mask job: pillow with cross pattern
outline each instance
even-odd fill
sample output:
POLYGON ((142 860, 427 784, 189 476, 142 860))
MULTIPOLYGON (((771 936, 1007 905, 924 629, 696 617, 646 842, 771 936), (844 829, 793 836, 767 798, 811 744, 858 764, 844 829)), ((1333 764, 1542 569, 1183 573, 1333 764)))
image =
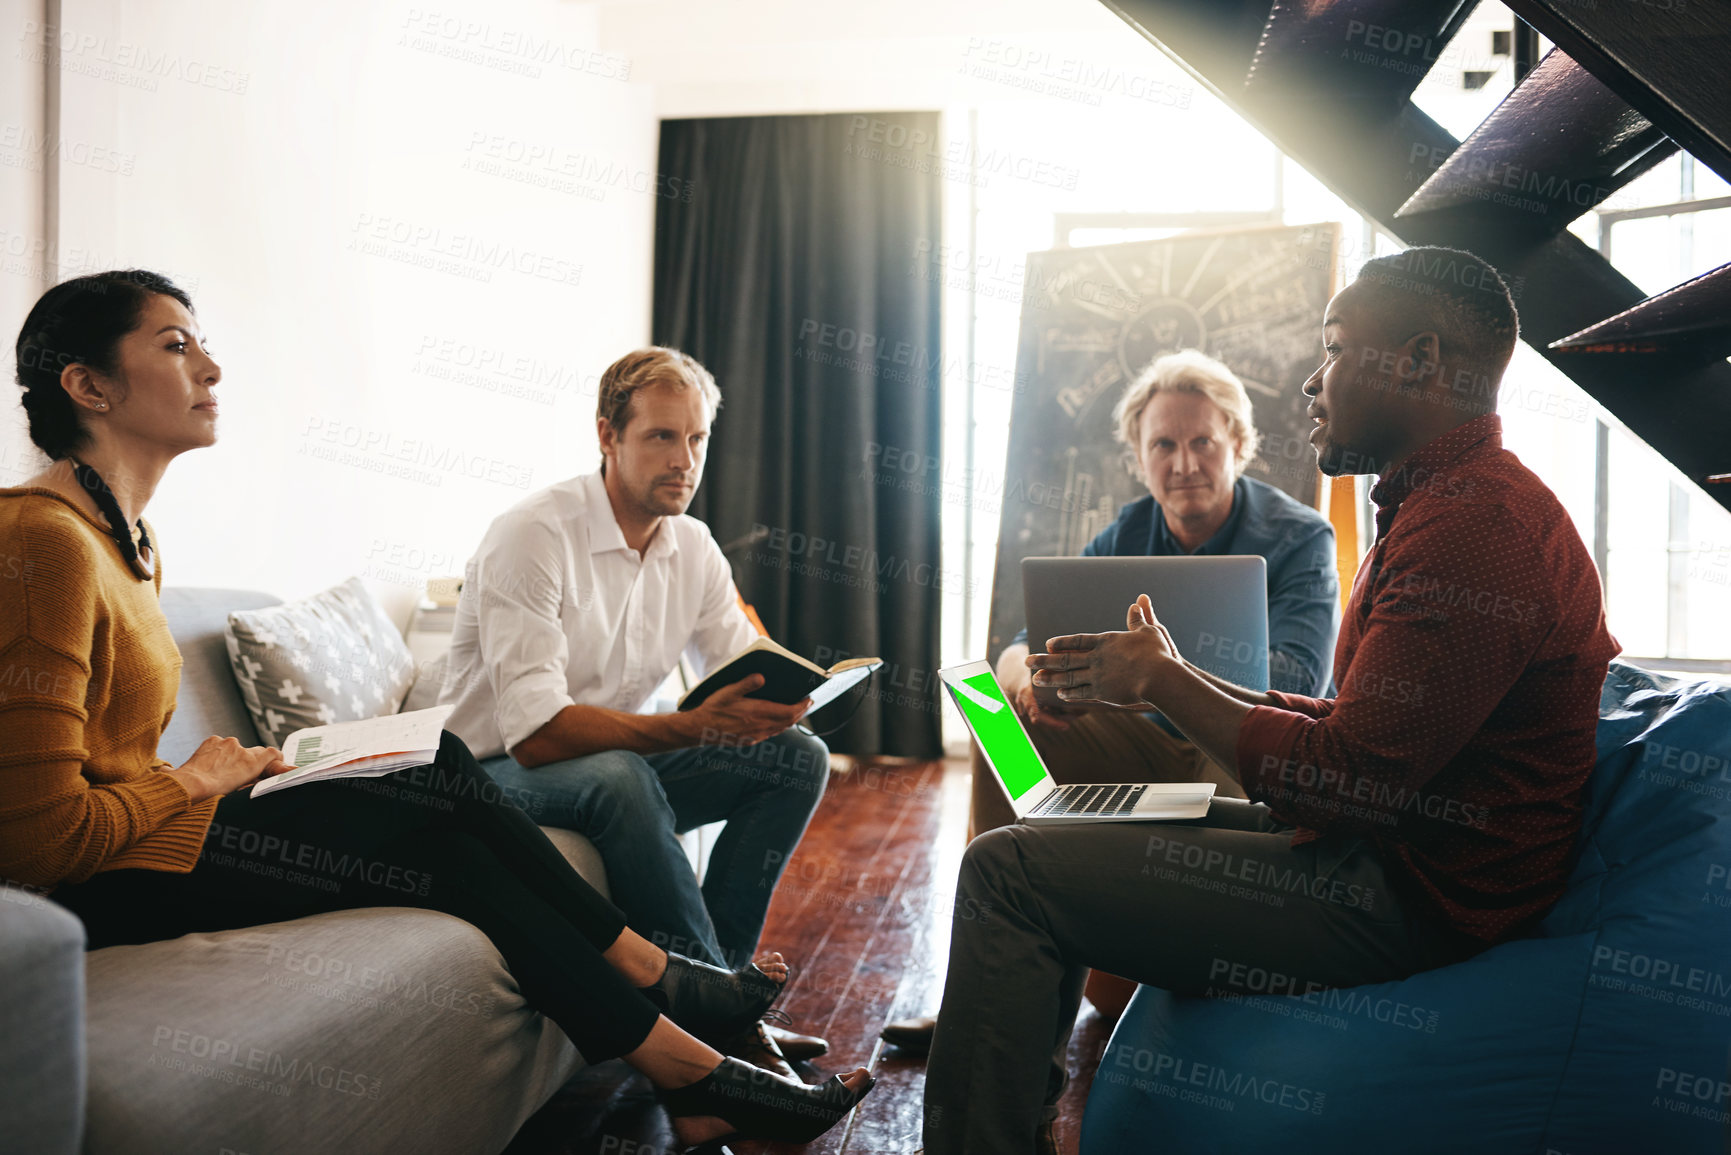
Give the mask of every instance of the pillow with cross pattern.
POLYGON ((225 633, 231 668, 263 742, 279 746, 287 736, 300 728, 395 714, 414 680, 415 664, 404 640, 359 577, 355 577, 312 597, 278 606, 230 613, 225 633))

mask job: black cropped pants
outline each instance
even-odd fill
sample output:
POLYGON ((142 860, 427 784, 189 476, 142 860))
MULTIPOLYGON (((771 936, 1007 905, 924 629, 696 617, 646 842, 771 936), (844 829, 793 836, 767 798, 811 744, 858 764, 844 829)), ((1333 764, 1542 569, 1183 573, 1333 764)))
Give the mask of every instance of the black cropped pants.
POLYGON ((641 1046, 658 1018, 658 1010, 602 957, 626 927, 624 915, 580 877, 527 814, 477 764, 464 743, 446 731, 435 762, 380 777, 331 780, 296 786, 255 799, 243 790, 221 798, 197 866, 188 874, 142 869, 109 870, 51 895, 85 922, 89 949, 261 925, 335 910, 380 906, 414 907, 449 913, 480 928, 498 949, 528 1002, 560 1026, 589 1063, 615 1058, 641 1046))

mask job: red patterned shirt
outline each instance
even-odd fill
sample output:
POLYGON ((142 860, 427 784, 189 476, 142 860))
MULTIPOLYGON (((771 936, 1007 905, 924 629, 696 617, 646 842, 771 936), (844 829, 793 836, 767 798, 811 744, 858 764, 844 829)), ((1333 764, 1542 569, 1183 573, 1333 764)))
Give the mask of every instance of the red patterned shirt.
POLYGON ((1279 707, 1254 707, 1240 729, 1236 759, 1247 794, 1301 829, 1295 843, 1328 834, 1369 838, 1394 870, 1452 926, 1487 941, 1506 937, 1546 911, 1562 893, 1581 820, 1583 788, 1594 764, 1598 700, 1609 661, 1620 650, 1605 624, 1599 576, 1577 531, 1553 493, 1502 444, 1499 416, 1475 418, 1424 446, 1373 486, 1378 535, 1355 580, 1336 648, 1337 697, 1325 700, 1271 692, 1279 707))

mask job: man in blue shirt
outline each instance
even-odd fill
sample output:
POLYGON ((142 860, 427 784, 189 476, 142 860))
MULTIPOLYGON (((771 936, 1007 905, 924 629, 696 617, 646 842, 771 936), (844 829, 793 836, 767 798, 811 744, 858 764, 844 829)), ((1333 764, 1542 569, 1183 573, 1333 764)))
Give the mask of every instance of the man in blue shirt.
MULTIPOLYGON (((1341 607, 1334 532, 1325 516, 1265 483, 1243 475, 1260 446, 1247 391, 1230 368, 1194 349, 1159 357, 1129 385, 1113 412, 1119 438, 1131 451, 1149 495, 1123 506, 1117 519, 1082 550, 1084 556, 1261 555, 1267 560, 1270 688, 1308 696, 1327 694, 1341 607)), ((1033 695, 1025 628, 999 657, 995 671, 1056 782, 1213 781, 1221 797, 1244 798, 1240 784, 1159 716, 1112 708, 1041 704, 1033 695)), ((1015 816, 975 745, 974 755, 972 834, 1012 823, 1015 816)), ((894 1021, 883 1030, 884 1039, 916 1053, 929 1047, 933 1018, 894 1021)))
MULTIPOLYGON (((1149 495, 1122 507, 1118 518, 1081 551, 1085 556, 1262 555, 1267 561, 1270 688, 1309 696, 1324 695, 1331 679, 1332 655, 1341 618, 1334 532, 1326 517, 1270 485, 1244 475, 1260 444, 1245 387, 1226 365, 1193 349, 1158 358, 1129 385, 1114 411, 1118 438, 1130 448, 1149 495)), ((1243 797, 1238 783, 1156 715, 1039 703, 1032 691, 1025 628, 997 660, 997 676, 1025 722, 1055 781, 1214 781, 1223 797, 1243 797)), ((973 833, 1012 823, 1014 814, 975 747, 973 833)))

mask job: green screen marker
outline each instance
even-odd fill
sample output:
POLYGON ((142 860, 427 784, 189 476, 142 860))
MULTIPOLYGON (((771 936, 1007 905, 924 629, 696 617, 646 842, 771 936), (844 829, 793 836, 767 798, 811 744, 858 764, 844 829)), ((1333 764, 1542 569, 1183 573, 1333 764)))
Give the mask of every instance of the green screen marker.
POLYGON ((1046 770, 992 674, 986 672, 956 683, 955 699, 1014 801, 1047 777, 1046 770))

